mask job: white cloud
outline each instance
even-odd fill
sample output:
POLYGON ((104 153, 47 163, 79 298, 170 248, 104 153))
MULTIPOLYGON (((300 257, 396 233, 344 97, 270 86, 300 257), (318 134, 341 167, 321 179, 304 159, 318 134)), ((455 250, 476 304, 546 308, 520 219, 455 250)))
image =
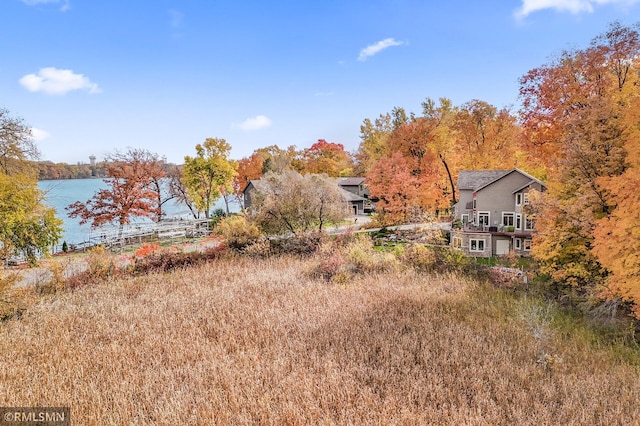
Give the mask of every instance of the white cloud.
POLYGON ((234 124, 233 126, 241 129, 245 131, 252 131, 261 129, 266 128, 271 126, 271 120, 267 117, 263 115, 258 115, 258 116, 251 118, 246 119, 245 121, 240 124, 234 124))
POLYGON ((85 90, 92 94, 100 93, 101 89, 87 77, 81 74, 77 74, 70 70, 58 69, 54 67, 42 68, 37 74, 29 74, 22 77, 19 81, 21 85, 31 92, 42 92, 52 95, 61 95, 74 90, 85 90))
POLYGON ((42 141, 51 137, 51 134, 44 130, 36 128, 31 128, 31 132, 33 140, 37 142, 42 141))
POLYGON ((29 6, 35 6, 40 4, 57 3, 61 3, 60 11, 64 12, 69 11, 71 7, 70 5, 70 1, 68 0, 22 0, 23 3, 29 6))
POLYGON ((358 59, 360 61, 365 61, 367 57, 373 56, 383 50, 393 46, 399 46, 405 44, 405 42, 397 41, 393 38, 387 38, 365 48, 361 50, 358 59))
POLYGON ((640 0, 522 0, 522 6, 514 12, 514 16, 519 19, 524 18, 534 12, 546 9, 552 9, 561 12, 568 12, 574 14, 578 14, 584 12, 593 13, 595 6, 610 4, 616 4, 624 6, 631 6, 640 0))

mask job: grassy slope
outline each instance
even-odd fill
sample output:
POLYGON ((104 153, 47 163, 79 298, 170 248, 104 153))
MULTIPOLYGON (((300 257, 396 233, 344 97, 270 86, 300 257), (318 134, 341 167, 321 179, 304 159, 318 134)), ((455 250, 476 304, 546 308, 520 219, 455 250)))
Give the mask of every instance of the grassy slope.
POLYGON ((638 368, 614 360, 607 351, 595 351, 582 338, 555 336, 546 348, 563 361, 546 370, 536 363, 537 344, 526 324, 514 311, 514 302, 507 294, 452 276, 428 276, 406 271, 359 277, 341 286, 306 277, 313 261, 281 258, 265 260, 223 259, 183 271, 115 281, 56 296, 28 311, 23 319, 0 324, 0 406, 56 405, 72 407, 73 424, 520 424, 631 424, 640 422, 638 368))

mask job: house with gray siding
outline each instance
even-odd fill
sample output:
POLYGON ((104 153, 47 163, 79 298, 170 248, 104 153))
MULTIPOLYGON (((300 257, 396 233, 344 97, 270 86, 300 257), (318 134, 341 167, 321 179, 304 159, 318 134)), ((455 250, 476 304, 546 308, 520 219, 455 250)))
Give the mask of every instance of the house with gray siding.
POLYGON ((451 244, 454 249, 463 251, 467 255, 479 257, 501 256, 511 253, 526 256, 530 254, 535 223, 535 215, 528 209, 530 191, 543 191, 547 189, 543 182, 516 168, 509 170, 468 170, 459 172, 457 186, 460 200, 454 206, 454 225, 451 235, 451 244))
MULTIPOLYGON (((346 201, 349 205, 352 213, 355 215, 363 214, 371 208, 371 203, 368 198, 369 191, 364 182, 364 178, 348 177, 341 177, 336 179, 336 183, 346 201)), ((256 190, 260 190, 264 182, 260 179, 248 181, 243 191, 243 204, 245 209, 249 209, 252 204, 254 195, 256 190)))

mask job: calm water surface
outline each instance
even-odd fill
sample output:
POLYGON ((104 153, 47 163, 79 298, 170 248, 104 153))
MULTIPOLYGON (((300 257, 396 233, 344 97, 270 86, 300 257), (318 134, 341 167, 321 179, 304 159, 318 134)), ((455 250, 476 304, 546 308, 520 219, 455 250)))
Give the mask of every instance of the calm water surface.
MULTIPOLYGON (((72 219, 68 217, 65 208, 70 204, 76 201, 87 202, 98 190, 107 188, 107 184, 101 179, 70 179, 68 180, 47 180, 38 182, 40 189, 44 191, 47 204, 55 208, 57 212, 57 216, 63 221, 64 232, 60 244, 65 241, 69 244, 79 244, 83 242, 88 241, 91 234, 91 229, 89 224, 79 225, 79 219, 72 219)), ((162 207, 169 217, 180 217, 189 218, 190 214, 186 206, 176 204, 171 200, 162 207)), ((224 201, 220 199, 214 208, 224 208, 224 201)), ((136 218, 131 221, 138 222, 147 222, 150 220, 143 218, 136 218)))

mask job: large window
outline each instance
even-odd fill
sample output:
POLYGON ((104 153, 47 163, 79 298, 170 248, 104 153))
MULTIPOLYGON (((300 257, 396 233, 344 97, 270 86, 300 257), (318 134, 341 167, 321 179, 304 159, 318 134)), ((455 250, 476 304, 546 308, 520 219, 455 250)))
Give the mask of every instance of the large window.
POLYGON ((514 227, 515 225, 515 214, 513 213, 502 213, 502 225, 505 227, 514 227))
POLYGON ((527 215, 525 219, 525 230, 528 231, 534 230, 535 224, 535 215, 527 215))
POLYGON ((489 222, 490 217, 490 213, 488 212, 478 212, 478 216, 477 214, 478 220, 478 225, 481 226, 489 226, 490 220, 489 222))
POLYGON ((485 248, 485 240, 483 239, 470 239, 469 242, 469 251, 472 252, 483 252, 485 248))

